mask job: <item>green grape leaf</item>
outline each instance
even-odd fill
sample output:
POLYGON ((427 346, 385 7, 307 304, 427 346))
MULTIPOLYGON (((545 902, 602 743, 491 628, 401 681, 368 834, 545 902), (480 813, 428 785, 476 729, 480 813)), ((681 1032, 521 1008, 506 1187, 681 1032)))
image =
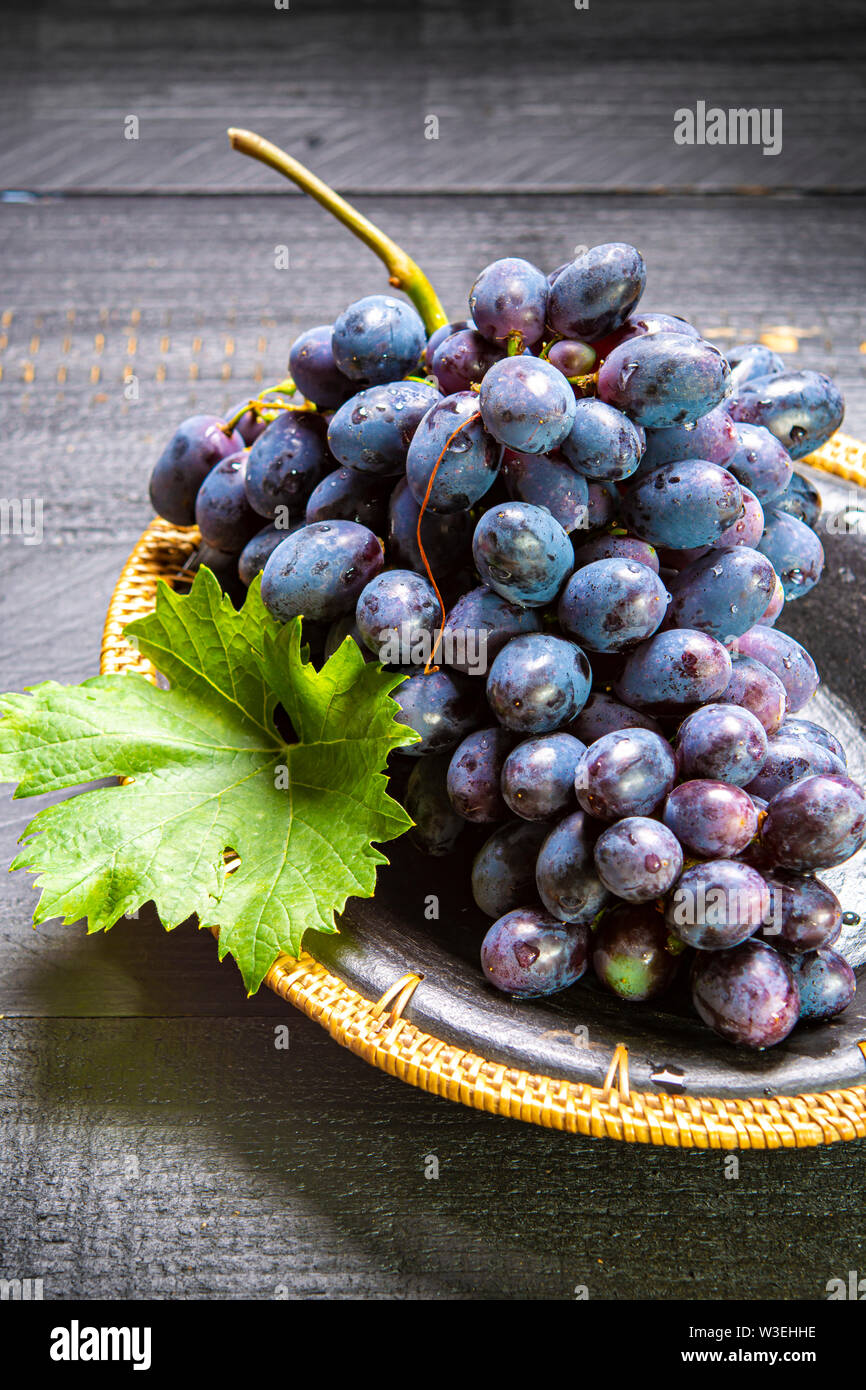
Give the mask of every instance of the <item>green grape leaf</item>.
POLYGON ((128 625, 126 632, 170 684, 163 690, 137 673, 97 677, 70 688, 48 681, 23 694, 0 695, 0 781, 18 782, 15 796, 32 796, 111 777, 130 779, 123 784, 88 790, 38 812, 20 839, 23 846, 12 867, 32 870, 42 891, 33 922, 60 916, 66 924, 86 917, 89 931, 104 930, 151 900, 167 930, 196 914, 202 927, 219 926, 219 955, 233 955, 252 994, 280 952, 297 955, 305 930, 332 932, 349 896, 373 896, 377 866, 389 862, 375 845, 401 835, 413 822, 387 791, 386 760, 390 751, 418 737, 393 719, 399 708, 390 693, 403 678, 366 661, 348 638, 319 670, 303 658, 300 618, 281 626, 265 610, 256 579, 240 612, 222 595, 214 575, 202 568, 186 597, 160 583, 154 612, 128 625), (284 733, 278 706, 287 714, 296 740, 284 733))

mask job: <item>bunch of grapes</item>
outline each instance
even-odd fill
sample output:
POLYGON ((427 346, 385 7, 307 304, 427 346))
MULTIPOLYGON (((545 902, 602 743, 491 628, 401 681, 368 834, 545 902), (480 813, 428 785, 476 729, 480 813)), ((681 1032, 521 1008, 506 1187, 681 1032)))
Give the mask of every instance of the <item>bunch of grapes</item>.
POLYGON ((303 615, 312 650, 329 655, 345 639, 406 677, 394 696, 419 740, 397 755, 414 760, 405 795, 416 844, 432 855, 449 854, 467 825, 487 827, 466 890, 492 922, 480 949, 489 984, 518 999, 548 995, 573 985, 589 969, 623 1001, 655 999, 686 973, 697 1014, 723 1038, 759 1049, 780 1042, 800 1019, 829 1019, 854 997, 854 971, 836 950, 842 916, 839 901, 814 871, 842 863, 866 841, 866 794, 847 774, 845 752, 833 735, 800 713, 820 682, 809 652, 774 626, 784 607, 810 591, 822 572, 818 493, 791 465, 826 441, 842 422, 843 400, 833 381, 813 371, 793 372, 764 345, 748 343, 724 355, 680 317, 638 311, 646 270, 636 248, 615 242, 591 248, 548 275, 521 258, 500 259, 483 270, 469 293, 469 318, 428 332, 413 306, 390 295, 370 295, 293 342, 289 380, 223 419, 197 415, 180 426, 155 467, 150 491, 156 511, 173 524, 200 528, 203 558, 228 585, 262 574, 263 603, 281 621, 303 615))

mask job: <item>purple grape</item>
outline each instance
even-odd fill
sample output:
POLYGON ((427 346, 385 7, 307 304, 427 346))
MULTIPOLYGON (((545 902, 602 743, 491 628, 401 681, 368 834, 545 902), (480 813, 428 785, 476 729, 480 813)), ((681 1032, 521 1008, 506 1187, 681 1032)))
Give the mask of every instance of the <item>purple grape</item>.
POLYGON ((745 343, 728 350, 726 354, 731 369, 731 383, 736 393, 748 382, 756 378, 782 373, 787 369, 783 358, 760 343, 745 343))
POLYGON ((225 422, 213 415, 194 415, 180 424, 155 465, 150 480, 150 499, 155 511, 174 526, 192 526, 195 522, 195 506, 198 490, 215 465, 222 459, 236 454, 244 449, 244 440, 236 430, 225 433, 225 422))
POLYGON ((613 558, 632 560, 647 566, 655 573, 659 574, 659 559, 657 551, 649 543, 627 535, 614 532, 596 536, 575 548, 574 557, 576 570, 599 560, 613 558))
MULTIPOLYGON (((471 560, 471 546, 475 523, 471 512, 437 514, 427 510, 421 521, 421 538, 432 571, 437 577, 453 572, 471 560)), ((389 561, 400 567, 424 571, 424 565, 417 539, 420 506, 415 500, 404 477, 399 481, 393 491, 389 505, 388 518, 387 550, 389 561)))
POLYGON ((605 734, 618 732, 632 728, 643 728, 661 735, 661 726, 649 716, 622 703, 604 691, 595 691, 590 696, 586 704, 569 726, 570 731, 587 745, 594 742, 605 734))
POLYGON ((446 339, 465 329, 471 329, 474 325, 468 320, 461 320, 443 325, 432 333, 428 339, 427 344, 422 355, 421 362, 424 367, 431 369, 436 350, 446 339))
POLYGON ((500 467, 501 449, 478 418, 478 397, 470 391, 442 398, 424 415, 413 436, 406 459, 406 477, 415 500, 421 505, 427 497, 427 508, 435 512, 446 513, 463 511, 475 504, 492 486, 500 467))
POLYGON ((261 518, 249 505, 245 488, 247 453, 243 451, 222 460, 212 469, 197 492, 195 512, 196 523, 206 544, 227 553, 239 554, 261 528, 261 518))
POLYGON ((507 805, 514 814, 531 821, 548 820, 567 811, 574 803, 574 783, 577 764, 585 750, 585 745, 569 733, 555 733, 524 740, 509 752, 503 764, 501 780, 502 795, 507 805))
POLYGON ((547 353, 547 360, 567 377, 571 381, 593 372, 597 362, 597 351, 589 344, 579 339, 560 339, 552 344, 547 353))
POLYGON ((637 1002, 655 998, 667 991, 677 972, 680 955, 668 945, 670 935, 662 915, 653 908, 643 905, 624 904, 605 913, 599 928, 593 937, 591 948, 593 969, 599 981, 621 999, 637 1002))
POLYGON ((365 526, 379 536, 384 533, 387 515, 387 493, 381 479, 366 475, 353 468, 341 467, 326 475, 313 490, 306 503, 305 524, 331 520, 349 520, 365 526))
POLYGON ((709 703, 689 715, 680 726, 677 736, 681 775, 686 778, 706 778, 736 786, 746 786, 758 775, 767 757, 767 735, 759 720, 746 709, 731 703, 709 703))
POLYGON ((268 422, 256 409, 250 406, 238 418, 238 413, 245 405, 245 401, 239 401, 229 409, 226 415, 227 420, 235 419, 234 429, 242 438, 246 446, 250 447, 264 431, 267 426, 268 422))
POLYGON ((794 471, 787 489, 782 494, 773 500, 773 509, 789 514, 813 529, 817 527, 822 511, 822 501, 820 493, 811 480, 794 471))
POLYGON ((773 860, 787 868, 807 871, 841 864, 855 853, 866 841, 866 795, 861 787, 845 775, 813 775, 782 789, 771 799, 761 830, 761 845, 773 860))
POLYGON ((446 775, 450 759, 446 753, 418 759, 409 777, 405 800, 405 808, 415 823, 408 836, 423 853, 435 856, 451 854, 466 823, 453 809, 446 790, 446 775))
POLYGON ((619 481, 635 473, 640 462, 644 443, 643 432, 620 411, 596 398, 576 400, 571 428, 560 444, 562 454, 576 472, 595 479, 619 481))
POLYGON ((246 544, 237 560, 239 577, 245 586, 249 586, 257 574, 263 572, 268 559, 273 552, 289 533, 286 529, 277 527, 274 523, 269 523, 255 534, 246 544))
POLYGON ((829 377, 813 371, 787 372, 754 379, 744 384, 730 405, 731 414, 735 420, 765 427, 780 441, 793 459, 801 458, 822 446, 841 425, 845 410, 844 400, 837 386, 829 377))
POLYGON ((395 718, 397 722, 415 730, 421 740, 403 747, 398 751, 413 758, 453 749, 478 725, 483 717, 477 687, 466 677, 441 670, 426 673, 416 670, 391 693, 399 708, 395 718))
POLYGON ((761 426, 740 422, 735 425, 737 446, 727 465, 730 472, 757 497, 763 506, 768 505, 787 489, 793 472, 789 454, 770 431, 761 426))
POLYGON ((566 924, 534 907, 523 907, 509 912, 494 923, 485 936, 481 949, 481 963, 485 976, 497 989, 519 998, 533 998, 553 994, 571 986, 585 973, 588 959, 590 933, 586 926, 566 924))
POLYGON ((693 865, 685 871, 667 901, 665 919, 669 930, 684 943, 700 951, 727 951, 751 937, 769 918, 771 903, 770 891, 764 879, 753 867, 733 859, 720 858, 693 865))
POLYGON ((287 621, 301 614, 308 619, 330 621, 353 609, 363 588, 381 570, 383 562, 382 548, 376 537, 366 528, 349 521, 335 521, 302 527, 287 536, 268 558, 263 575, 261 594, 265 606, 274 617, 287 621))
POLYGON ((315 326, 302 334, 292 343, 289 354, 289 370, 293 380, 305 398, 315 403, 320 410, 337 409, 356 389, 355 383, 340 371, 334 359, 332 347, 333 324, 315 326))
POLYGON ((825 1021, 841 1013, 852 1001, 856 992, 856 975, 848 962, 840 953, 828 948, 821 948, 793 960, 792 964, 800 1001, 800 1021, 825 1021))
POLYGON ((577 530, 586 531, 588 524, 588 486, 585 478, 576 473, 563 462, 543 455, 520 454, 512 450, 504 450, 502 476, 511 497, 529 504, 546 508, 567 533, 577 530))
POLYGON ((784 720, 781 732, 787 737, 800 738, 809 743, 817 744, 833 754, 845 765, 847 761, 845 751, 839 740, 830 732, 811 720, 793 717, 789 717, 784 720))
POLYGON ((497 719, 506 727, 520 733, 531 734, 553 732, 573 718, 588 698, 591 680, 589 664, 582 650, 569 641, 544 633, 521 635, 506 643, 494 659, 488 676, 486 689, 488 702, 497 719))
POLYGON ((573 566, 573 550, 567 534, 557 521, 543 508, 520 502, 508 502, 490 509, 479 520, 473 539, 473 556, 482 581, 507 600, 533 607, 544 607, 555 598, 573 566))
POLYGON ((493 832, 475 856, 471 876, 471 884, 474 901, 481 911, 494 919, 535 898, 535 868, 537 859, 548 828, 541 824, 521 820, 505 824, 493 832))
POLYGON ((334 360, 339 370, 353 381, 371 385, 398 381, 415 367, 426 345, 426 335, 421 318, 413 306, 386 295, 372 295, 355 302, 340 314, 334 324, 332 336, 332 348, 334 360))
POLYGON ((560 920, 570 922, 591 923, 608 900, 608 893, 597 876, 594 865, 587 818, 579 811, 567 817, 547 833, 538 853, 535 868, 535 882, 539 896, 548 912, 560 920))
POLYGON ((844 762, 826 748, 798 737, 786 736, 783 729, 769 739, 765 760, 760 770, 748 784, 748 790, 770 801, 781 790, 808 776, 819 774, 845 774, 846 770, 844 762))
POLYGON ((485 428, 497 441, 519 452, 545 454, 561 444, 571 429, 576 403, 572 388, 560 373, 545 360, 522 355, 505 358, 491 367, 482 381, 478 402, 485 428))
POLYGON ((542 272, 525 259, 508 257, 493 262, 482 271, 472 286, 469 298, 470 312, 480 334, 489 341, 503 343, 514 337, 521 346, 538 342, 543 337, 548 301, 548 282, 542 272))
POLYGON ((741 492, 743 507, 743 514, 724 531, 715 544, 717 549, 728 549, 739 547, 760 548, 759 543, 763 534, 765 521, 763 508, 758 500, 750 490, 741 484, 741 492))
POLYGON ((657 574, 650 568, 634 560, 610 558, 593 562, 577 570, 568 581, 559 600, 558 615, 560 626, 591 652, 621 652, 633 647, 654 633, 666 616, 669 596, 657 574))
POLYGON ((675 425, 664 428, 648 429, 646 433, 646 446, 639 472, 644 473, 669 463, 698 458, 726 467, 737 446, 735 427, 724 405, 718 405, 690 425, 675 425))
POLYGON ((839 938, 842 924, 842 910, 838 899, 829 887, 814 877, 780 869, 765 874, 771 895, 771 909, 766 923, 761 930, 761 936, 774 946, 787 952, 800 953, 830 946, 839 938))
POLYGON ((788 635, 758 624, 736 639, 736 649, 739 655, 751 657, 765 665, 775 674, 785 688, 788 713, 796 713, 814 694, 821 682, 813 660, 801 645, 788 635))
POLYGON ((447 772, 447 793, 454 811, 465 819, 474 822, 495 822, 506 818, 508 811, 501 789, 503 767, 514 740, 504 729, 494 727, 478 730, 468 735, 454 751, 447 772))
POLYGON ((340 463, 364 473, 389 477, 403 472, 411 442, 422 419, 442 399, 434 386, 416 381, 395 381, 376 385, 353 396, 335 413, 328 427, 328 442, 331 452, 340 463))
POLYGON ((247 498, 253 509, 263 517, 275 518, 283 508, 291 519, 301 519, 309 494, 334 463, 327 447, 325 423, 318 414, 306 411, 285 410, 268 426, 249 451, 245 478, 247 498))
POLYGON ((785 603, 784 590, 781 581, 777 576, 773 597, 764 613, 759 621, 759 625, 772 627, 781 613, 785 603))
POLYGON ((644 816, 630 816, 618 821, 603 831, 595 844, 594 859, 599 878, 611 893, 629 903, 644 903, 663 897, 673 886, 681 874, 683 866, 683 853, 677 838, 666 826, 655 820, 644 816))
POLYGON ((820 579, 824 565, 824 551, 818 536, 808 525, 786 513, 771 508, 766 515, 764 531, 758 547, 771 563, 782 584, 786 602, 791 602, 809 592, 820 579))
POLYGON ((628 656, 620 676, 613 684, 614 694, 628 705, 655 713, 674 712, 715 699, 730 682, 732 666, 730 656, 722 644, 708 634, 689 629, 676 629, 657 633, 628 656))
POLYGON ((672 599, 669 612, 670 623, 678 627, 695 629, 708 633, 725 643, 740 636, 758 623, 774 593, 776 577, 772 564, 762 553, 745 546, 736 546, 731 549, 713 549, 681 571, 672 587, 672 599))
POLYGON ((444 339, 437 348, 433 357, 431 370, 440 390, 446 395, 467 391, 474 385, 480 384, 489 369, 505 356, 505 349, 489 342, 475 329, 467 327, 444 339))
POLYGON ((794 975, 786 960, 766 944, 750 940, 730 951, 697 955, 692 972, 692 998, 698 1014, 718 1034, 730 1042, 760 1049, 778 1044, 791 1032, 799 1017, 799 997, 794 975))
POLYGON ((599 398, 624 412, 636 423, 648 428, 663 428, 695 422, 719 404, 728 391, 729 368, 718 349, 703 341, 692 339, 680 333, 655 333, 624 342, 607 356, 599 372, 597 387, 599 398))
POLYGON ((424 664, 431 652, 433 635, 439 626, 440 608, 433 585, 412 570, 386 570, 373 577, 358 598, 355 615, 357 627, 364 642, 383 664, 402 665, 424 664))
POLYGON ((684 847, 701 856, 728 860, 743 851, 757 833, 758 815, 748 793, 740 788, 716 780, 696 779, 683 782, 671 791, 663 808, 663 820, 684 847))
POLYGON ((616 334, 618 342, 624 342, 653 333, 679 333, 691 338, 700 340, 701 336, 697 329, 687 321, 679 316, 656 312, 649 311, 630 316, 616 334))
POLYGON ((588 479, 588 529, 592 530, 608 525, 615 520, 619 510, 619 496, 614 483, 601 480, 588 479))
POLYGON ((697 459, 689 459, 663 466, 633 482, 622 499, 621 512, 627 526, 640 537, 657 546, 682 549, 713 544, 739 518, 743 506, 740 485, 731 473, 715 464, 697 459))
POLYGON ((559 271, 551 287, 548 309, 548 322, 555 332, 567 338, 596 339, 621 327, 639 300, 645 285, 646 271, 643 259, 634 247, 624 243, 605 243, 589 249, 559 271))
POLYGON ((445 621, 441 646, 443 658, 454 669, 470 674, 486 674, 493 660, 512 637, 540 631, 541 623, 537 610, 524 608, 511 603, 486 586, 480 586, 463 595, 449 612, 445 621))
POLYGON ((676 779, 676 764, 673 751, 665 739, 649 730, 634 728, 602 736, 586 750, 576 770, 575 789, 579 803, 586 812, 601 820, 617 820, 625 816, 648 816, 664 799, 676 779))

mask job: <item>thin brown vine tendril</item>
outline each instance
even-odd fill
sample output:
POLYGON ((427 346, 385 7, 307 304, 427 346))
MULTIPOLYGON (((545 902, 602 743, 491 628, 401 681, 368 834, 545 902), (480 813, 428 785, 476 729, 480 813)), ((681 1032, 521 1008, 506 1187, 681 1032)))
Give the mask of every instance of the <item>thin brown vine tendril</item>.
POLYGON ((479 410, 468 417, 449 436, 432 469, 419 513, 416 531, 418 547, 429 579, 435 592, 439 604, 441 620, 431 654, 425 664, 424 675, 437 671, 440 667, 432 665, 443 636, 446 617, 444 603, 426 554, 421 537, 421 525, 438 469, 452 442, 463 429, 482 417, 479 410))

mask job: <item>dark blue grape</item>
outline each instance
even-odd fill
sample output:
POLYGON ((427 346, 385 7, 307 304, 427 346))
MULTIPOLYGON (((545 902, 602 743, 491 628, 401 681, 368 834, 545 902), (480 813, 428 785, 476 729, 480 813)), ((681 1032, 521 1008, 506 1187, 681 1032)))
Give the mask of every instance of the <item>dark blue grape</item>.
POLYGON ((749 791, 770 800, 780 791, 805 777, 817 774, 845 774, 845 763, 826 748, 796 736, 785 736, 784 728, 768 741, 767 753, 762 767, 748 786, 749 791))
POLYGON ((480 575, 485 584, 510 601, 531 606, 545 606, 555 598, 573 565, 573 550, 567 533, 549 512, 539 506, 513 501, 489 509, 479 520, 473 539, 473 555, 480 575))
POLYGON ((434 331, 429 337, 421 359, 422 365, 428 369, 432 369, 432 365, 437 348, 449 337, 465 329, 470 329, 474 326, 467 320, 461 320, 443 325, 434 331))
POLYGON ((630 706, 656 713, 668 713, 713 700, 726 688, 731 677, 731 658, 725 647, 709 634, 687 629, 674 629, 655 634, 628 656, 622 671, 612 687, 616 696, 630 706))
POLYGON ((586 746, 572 735, 562 732, 526 739, 510 752, 504 762, 501 779, 502 795, 507 805, 513 813, 525 819, 534 821, 547 820, 556 815, 562 815, 574 802, 574 781, 577 764, 586 746))
POLYGON ((591 694, 586 704, 569 726, 570 731, 587 745, 594 742, 605 734, 618 732, 631 728, 644 728, 658 734, 662 733, 660 725, 650 717, 623 704, 606 692, 599 690, 591 694))
POLYGON ((327 474, 314 489, 307 501, 305 515, 306 524, 330 520, 349 520, 365 526, 379 536, 385 532, 388 497, 381 479, 367 476, 352 468, 342 467, 327 474))
POLYGON ((466 737, 454 751, 447 773, 447 791, 453 809, 464 819, 474 822, 495 822, 506 818, 508 809, 501 790, 501 781, 504 764, 513 744, 513 738, 501 726, 477 730, 466 737))
POLYGON ((599 397, 624 412, 635 422, 647 428, 662 428, 694 422, 721 402, 728 391, 729 368, 721 353, 710 344, 678 333, 653 333, 623 343, 607 356, 599 372, 597 388, 599 397))
POLYGON ((608 893, 595 871, 588 819, 579 811, 568 816, 547 833, 538 853, 535 868, 535 881, 538 893, 546 909, 559 920, 568 922, 591 923, 608 900, 608 893))
POLYGON ((415 823, 409 834, 410 840, 424 853, 435 856, 451 854, 466 822, 453 810, 445 785, 450 756, 446 753, 418 759, 409 777, 405 799, 405 808, 415 823))
POLYGON ((408 449, 420 422, 429 409, 442 398, 434 386, 412 381, 397 381, 378 385, 360 392, 345 402, 333 417, 328 428, 328 444, 335 458, 342 464, 365 473, 388 476, 401 473, 405 466, 408 449))
POLYGON ((439 627, 440 605, 432 585, 420 575, 411 570, 386 570, 371 579, 358 598, 355 613, 356 624, 363 641, 382 663, 396 665, 424 664, 431 654, 434 634, 439 627))
POLYGON ((571 642, 543 633, 518 636, 506 643, 493 661, 487 680, 487 699, 497 719, 506 727, 520 733, 531 734, 555 731, 574 717, 588 698, 591 679, 589 664, 583 652, 571 642))
POLYGON ((748 793, 739 787, 718 781, 701 778, 682 782, 671 791, 663 808, 663 820, 684 847, 701 856, 728 859, 745 849, 758 831, 757 812, 748 793))
POLYGON ((494 919, 518 906, 535 898, 535 864, 547 832, 547 826, 522 820, 509 823, 495 830, 478 852, 472 865, 471 884, 474 901, 481 911, 494 919))
POLYGON ((468 327, 453 334, 440 343, 433 357, 431 370, 441 391, 446 395, 469 390, 472 385, 480 384, 490 367, 505 356, 505 349, 488 342, 476 329, 468 327))
POLYGON ((261 528, 261 518, 249 505, 245 489, 245 474, 248 454, 244 451, 220 461, 210 472, 197 492, 195 513, 196 521, 204 542, 224 552, 238 554, 261 528))
POLYGON ((560 445, 562 454, 576 472, 595 479, 617 481, 627 478, 636 471, 640 462, 644 444, 643 433, 620 411, 596 398, 587 398, 576 401, 572 426, 560 445))
POLYGON ((337 521, 304 526, 292 533, 274 550, 265 567, 261 591, 263 602, 273 616, 285 622, 301 614, 308 619, 330 621, 354 609, 359 594, 383 565, 383 555, 380 543, 372 532, 354 522, 337 521))
POLYGON ((802 458, 824 444, 841 425, 845 410, 844 400, 837 386, 828 376, 812 371, 785 373, 753 379, 742 386, 730 406, 732 417, 737 421, 766 427, 783 445, 793 459, 802 458))
POLYGON ((681 317, 657 312, 649 311, 631 315, 616 333, 617 342, 611 346, 653 333, 679 333, 694 339, 700 339, 701 335, 693 325, 681 317))
POLYGON ((557 369, 542 359, 521 355, 506 358, 490 367, 482 382, 478 403, 486 430, 504 445, 520 452, 544 454, 560 445, 571 428, 576 404, 572 387, 557 369))
POLYGON ((697 956, 692 970, 692 999, 697 1012, 713 1031, 732 1043, 745 1045, 758 1050, 778 1044, 791 1032, 799 1017, 799 995, 791 967, 781 955, 762 942, 748 940, 733 950, 697 956))
POLYGON ((560 626, 591 652, 622 652, 634 646, 654 633, 666 615, 669 596, 657 574, 650 568, 634 560, 610 558, 596 561, 577 570, 567 582, 559 601, 558 616, 560 626))
POLYGON ((763 533, 765 521, 763 508, 753 493, 741 483, 740 487, 743 507, 742 515, 725 530, 715 543, 715 549, 731 549, 742 546, 757 549, 763 533))
POLYGON ((591 531, 608 525, 617 518, 619 507, 619 495, 614 483, 608 481, 588 479, 588 527, 591 531))
MULTIPOLYGON (((437 514, 427 510, 421 521, 421 538, 432 571, 437 577, 452 573, 471 561, 475 521, 471 512, 437 514)), ((420 509, 404 478, 396 484, 389 503, 387 545, 389 561, 401 567, 410 568, 423 572, 425 568, 417 538, 420 509)))
POLYGON ((434 512, 447 513, 463 511, 475 504, 489 490, 496 478, 501 463, 501 448, 484 427, 478 416, 478 398, 473 392, 462 392, 441 399, 425 414, 413 436, 406 459, 406 477, 415 500, 421 505, 427 497, 427 507, 434 512))
POLYGON ((783 789, 771 799, 761 830, 761 845, 774 862, 788 868, 806 871, 831 867, 848 859, 866 842, 866 795, 858 784, 844 775, 812 775, 783 789))
POLYGON ((537 611, 512 604, 484 585, 464 594, 449 612, 444 625, 441 648, 443 661, 455 669, 470 674, 486 674, 494 658, 511 638, 540 630, 541 624, 537 611))
POLYGON ((420 741, 401 748, 400 752, 411 757, 418 757, 453 749, 479 724, 484 716, 477 686, 466 677, 440 669, 427 674, 414 668, 408 668, 411 672, 410 677, 393 691, 392 697, 399 706, 399 713, 395 714, 396 721, 413 729, 421 736, 420 741))
POLYGON ((338 369, 353 381, 369 385, 396 382, 415 367, 426 345, 427 337, 421 317, 411 305, 387 295, 372 295, 355 302, 340 314, 334 324, 332 336, 332 352, 338 369))
POLYGON ((693 712, 680 725, 677 736, 681 775, 686 778, 704 778, 741 787, 751 783, 762 767, 767 757, 768 740, 764 728, 754 714, 736 704, 710 703, 693 712))
POLYGON ((677 626, 706 632, 724 642, 740 636, 759 621, 774 593, 776 578, 772 563, 761 553, 744 545, 728 549, 711 549, 708 554, 682 570, 672 585, 671 622, 677 626))
POLYGON ((727 857, 692 865, 683 874, 667 901, 665 919, 670 931, 684 943, 703 952, 725 951, 737 946, 757 932, 769 916, 771 904, 770 891, 763 877, 751 866, 727 857))
POLYGON ((618 329, 625 321, 639 300, 645 286, 646 270, 641 254, 632 246, 622 243, 606 243, 591 248, 576 258, 558 273, 551 289, 548 308, 548 321, 553 330, 565 337, 594 339, 618 329))
POLYGON ((794 471, 786 490, 773 500, 773 508, 777 511, 789 514, 812 529, 816 528, 820 519, 822 508, 821 494, 811 480, 794 471))
POLYGON ((794 975, 800 999, 800 1021, 825 1021, 841 1013, 852 1001, 856 992, 856 976, 851 966, 840 953, 828 948, 822 948, 793 960, 794 975))
POLYGON ((552 344, 547 352, 547 360, 560 371, 571 381, 576 381, 579 377, 589 374, 594 370, 597 360, 596 350, 589 344, 578 339, 560 339, 552 344))
POLYGON ((785 737, 802 739, 811 744, 817 744, 833 754, 845 765, 847 761, 845 750, 839 740, 831 733, 813 721, 807 719, 788 717, 784 721, 781 731, 785 737))
POLYGON ((725 353, 731 369, 731 385, 737 393, 748 382, 760 377, 780 374, 787 369, 783 358, 760 343, 745 343, 730 349, 725 353))
POLYGON ((644 903, 663 897, 673 886, 681 874, 683 866, 683 853, 677 838, 667 827, 655 820, 644 816, 631 816, 620 820, 602 832, 594 847, 594 860, 600 880, 611 893, 629 903, 644 903))
POLYGON ((236 430, 225 433, 224 421, 213 415, 195 415, 183 421, 178 427, 154 467, 150 481, 150 500, 156 512, 167 521, 178 526, 192 526, 195 521, 195 506, 198 490, 215 465, 222 459, 236 454, 244 449, 244 440, 236 430))
POLYGON ((800 953, 830 946, 839 938, 842 925, 842 910, 838 899, 831 889, 814 877, 780 869, 765 874, 771 895, 771 909, 761 934, 769 943, 786 952, 800 953))
POLYGON ((326 440, 326 427, 321 417, 313 412, 285 410, 271 423, 250 449, 246 472, 246 493, 251 506, 263 517, 275 518, 284 508, 291 519, 300 519, 309 494, 333 464, 326 440))
POLYGON ((700 458, 726 467, 737 446, 735 426, 725 406, 719 405, 692 423, 647 430, 645 451, 640 463, 640 474, 650 472, 659 466, 688 459, 700 458))
POLYGON ((579 803, 586 812, 601 820, 617 820, 623 817, 649 815, 664 799, 676 779, 676 763, 673 750, 663 737, 649 730, 634 728, 602 736, 586 750, 576 770, 575 789, 579 803))
POLYGON ((256 576, 263 571, 269 557, 281 542, 290 534, 286 529, 277 527, 273 522, 258 531, 247 543, 238 558, 238 572, 241 580, 247 587, 256 576))
POLYGON ((646 542, 619 532, 607 532, 596 536, 574 548, 575 569, 580 569, 599 560, 611 558, 635 561, 650 568, 655 574, 659 574, 659 557, 654 547, 646 542))
POLYGON ((733 661, 730 681, 725 689, 717 698, 721 703, 743 707, 757 718, 767 734, 774 734, 780 727, 786 711, 786 694, 785 689, 778 677, 761 662, 746 656, 741 656, 733 661))
POLYGON ((795 713, 808 701, 818 688, 820 681, 816 667, 810 655, 795 639, 774 629, 758 624, 736 639, 736 649, 739 654, 753 658, 769 668, 781 682, 786 691, 788 713, 795 713))
POLYGON ((807 524, 784 512, 772 509, 766 514, 764 531, 758 547, 771 563, 782 584, 786 603, 790 602, 808 593, 820 579, 824 565, 824 551, 818 536, 807 524))
POLYGON ((334 359, 332 347, 333 326, 329 324, 314 327, 303 333, 292 343, 289 354, 289 370, 293 380, 305 398, 314 403, 321 410, 337 409, 356 390, 355 384, 339 370, 334 359))
POLYGON ((638 479, 629 486, 621 505, 622 515, 627 525, 640 537, 655 545, 679 549, 711 545, 737 520, 742 510, 742 495, 740 485, 731 473, 715 464, 697 459, 690 459, 666 465, 638 479))
POLYGON ((681 953, 670 946, 670 934, 661 914, 648 905, 624 904, 606 912, 592 940, 591 957, 593 969, 599 981, 621 999, 637 1002, 657 997, 667 991, 676 976, 681 953))
POLYGON ((522 907, 504 914, 487 932, 481 946, 481 964, 486 979, 499 990, 518 998, 542 997, 558 992, 574 984, 585 972, 588 959, 590 933, 586 926, 565 924, 535 907, 522 907))
POLYGON ((493 262, 481 272, 472 287, 469 298, 470 312, 480 334, 491 342, 505 342, 514 337, 521 347, 538 342, 543 337, 548 303, 548 282, 542 272, 526 260, 515 257, 508 257, 493 262))
POLYGON ((737 447, 729 459, 727 467, 742 484, 751 490, 764 507, 787 490, 793 473, 790 456, 775 436, 763 426, 740 422, 735 424, 737 447))
POLYGON ((529 504, 546 508, 567 533, 586 530, 588 523, 588 488, 586 479, 576 473, 563 462, 540 455, 524 454, 505 449, 503 457, 502 475, 511 497, 529 504))

